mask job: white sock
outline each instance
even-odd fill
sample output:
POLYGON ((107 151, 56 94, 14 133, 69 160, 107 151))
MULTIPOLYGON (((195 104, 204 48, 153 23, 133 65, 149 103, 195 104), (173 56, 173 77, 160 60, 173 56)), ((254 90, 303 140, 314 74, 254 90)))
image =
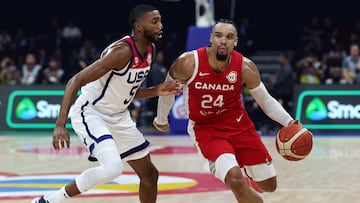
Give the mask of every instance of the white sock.
POLYGON ((65 200, 70 198, 65 189, 65 186, 63 187, 59 190, 54 193, 50 194, 51 195, 46 195, 44 198, 48 201, 50 202, 48 203, 59 203, 65 200))

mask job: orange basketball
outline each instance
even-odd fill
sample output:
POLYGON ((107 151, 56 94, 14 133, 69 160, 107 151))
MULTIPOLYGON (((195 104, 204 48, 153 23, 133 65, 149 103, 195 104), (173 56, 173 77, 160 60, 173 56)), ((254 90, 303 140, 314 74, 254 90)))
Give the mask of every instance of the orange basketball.
POLYGON ((311 152, 313 144, 313 134, 309 130, 298 124, 291 124, 280 129, 277 134, 276 139, 276 148, 280 155, 284 158, 288 160, 294 161, 298 161, 303 159, 311 152))

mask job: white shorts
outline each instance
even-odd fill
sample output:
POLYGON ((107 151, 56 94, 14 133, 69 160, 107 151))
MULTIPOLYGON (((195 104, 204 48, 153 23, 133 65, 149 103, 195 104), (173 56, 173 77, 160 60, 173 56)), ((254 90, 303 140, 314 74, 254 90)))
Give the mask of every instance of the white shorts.
POLYGON ((71 117, 71 121, 73 129, 90 152, 89 161, 96 161, 96 153, 107 147, 105 143, 100 145, 105 140, 113 140, 115 143, 122 159, 126 161, 139 159, 145 157, 149 152, 149 142, 144 137, 142 133, 137 129, 136 124, 131 117, 129 111, 125 111, 114 115, 105 115, 95 110, 89 102, 85 102, 81 107, 78 101, 72 110, 71 117))
POLYGON ((268 162, 268 163, 261 164, 249 166, 244 166, 244 172, 247 176, 251 178, 256 182, 264 181, 265 180, 276 176, 276 172, 274 166, 272 162, 268 162))
MULTIPOLYGON (((228 153, 224 153, 226 154, 223 154, 214 162, 209 161, 209 166, 210 170, 215 176, 216 177, 225 182, 225 178, 229 170, 234 167, 239 166, 236 160, 235 155, 228 153)), ((265 180, 276 176, 276 174, 273 163, 269 162, 267 163, 248 166, 243 166, 242 171, 245 175, 252 179, 256 182, 264 181, 265 180)))

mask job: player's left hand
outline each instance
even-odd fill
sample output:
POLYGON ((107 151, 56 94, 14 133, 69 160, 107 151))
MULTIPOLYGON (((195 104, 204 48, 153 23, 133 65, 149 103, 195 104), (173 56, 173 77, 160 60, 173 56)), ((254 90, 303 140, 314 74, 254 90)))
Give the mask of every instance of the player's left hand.
POLYGON ((183 86, 180 80, 176 80, 172 81, 166 82, 159 84, 157 87, 156 85, 158 96, 167 96, 176 94, 176 95, 180 94, 183 86))

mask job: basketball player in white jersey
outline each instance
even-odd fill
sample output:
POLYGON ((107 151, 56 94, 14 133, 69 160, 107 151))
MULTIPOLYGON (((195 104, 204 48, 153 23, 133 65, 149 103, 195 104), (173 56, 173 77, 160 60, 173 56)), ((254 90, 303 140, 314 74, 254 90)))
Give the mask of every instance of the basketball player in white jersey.
POLYGON ((33 199, 32 203, 58 203, 88 190, 98 185, 112 180, 121 174, 123 169, 123 160, 127 162, 134 170, 140 179, 139 197, 141 203, 156 203, 158 171, 151 161, 148 148, 149 143, 137 128, 131 117, 127 108, 133 99, 142 99, 157 96, 165 96, 179 93, 179 82, 175 81, 163 83, 157 86, 145 89, 139 89, 149 72, 150 66, 155 54, 155 43, 162 39, 163 27, 161 20, 161 16, 158 10, 152 6, 146 5, 138 5, 132 9, 129 15, 129 22, 132 29, 132 33, 113 43, 104 50, 99 59, 71 78, 67 84, 60 111, 53 134, 53 146, 56 150, 70 146, 69 134, 65 127, 71 104, 75 101, 71 116, 71 120, 73 128, 90 153, 89 160, 98 160, 99 166, 85 170, 75 180, 54 193, 33 199), (74 101, 80 88, 83 93, 74 101))

